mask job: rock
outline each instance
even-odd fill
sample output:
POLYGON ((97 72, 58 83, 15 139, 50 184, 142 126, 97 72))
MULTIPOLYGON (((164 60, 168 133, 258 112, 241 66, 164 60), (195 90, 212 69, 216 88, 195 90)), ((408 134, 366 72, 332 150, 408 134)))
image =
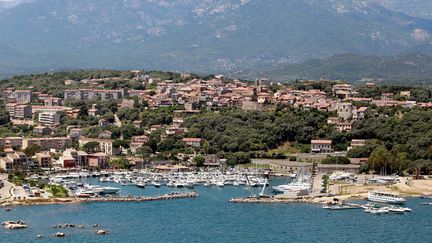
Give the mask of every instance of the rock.
POLYGON ((56 233, 52 236, 59 237, 64 237, 65 235, 65 233, 59 232, 56 233))
POLYGON ((101 235, 107 234, 110 232, 103 230, 98 230, 97 229, 96 234, 101 235))
POLYGON ((24 224, 8 224, 4 226, 6 227, 4 228, 9 229, 23 229, 28 227, 24 224))
POLYGON ((15 222, 13 221, 4 221, 2 224, 2 225, 15 224, 15 222))
POLYGON ((12 210, 10 208, 6 208, 5 211, 8 212, 12 210))
POLYGON ((21 224, 23 225, 27 224, 23 221, 19 220, 18 219, 17 224, 21 224))

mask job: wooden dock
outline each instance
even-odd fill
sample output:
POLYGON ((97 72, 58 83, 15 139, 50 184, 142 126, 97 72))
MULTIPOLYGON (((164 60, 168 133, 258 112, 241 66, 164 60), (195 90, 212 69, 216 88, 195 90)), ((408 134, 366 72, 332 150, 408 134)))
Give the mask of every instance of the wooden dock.
POLYGON ((192 193, 182 193, 168 194, 157 196, 139 197, 135 196, 121 197, 100 197, 84 198, 80 198, 76 199, 78 203, 79 202, 132 202, 140 202, 155 201, 168 200, 179 199, 190 198, 194 198, 198 196, 198 193, 194 192, 190 192, 192 193))

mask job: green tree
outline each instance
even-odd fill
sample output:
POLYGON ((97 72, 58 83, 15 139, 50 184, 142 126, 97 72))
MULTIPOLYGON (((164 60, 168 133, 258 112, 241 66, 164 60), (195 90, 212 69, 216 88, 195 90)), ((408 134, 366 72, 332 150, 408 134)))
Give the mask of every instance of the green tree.
POLYGON ((26 157, 30 157, 34 156, 37 153, 41 151, 41 149, 39 145, 35 144, 31 144, 31 145, 27 147, 22 151, 28 156, 26 157))
POLYGON ((204 156, 200 155, 196 155, 198 156, 195 156, 193 160, 197 167, 201 167, 204 166, 205 159, 204 156))
POLYGON ((88 153, 94 153, 98 151, 99 149, 99 143, 97 142, 89 142, 83 145, 83 150, 88 153))

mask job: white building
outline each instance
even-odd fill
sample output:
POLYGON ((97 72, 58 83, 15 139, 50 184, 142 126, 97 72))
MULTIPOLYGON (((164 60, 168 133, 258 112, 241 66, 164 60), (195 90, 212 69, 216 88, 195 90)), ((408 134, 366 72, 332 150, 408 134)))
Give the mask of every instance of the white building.
POLYGON ((60 118, 61 118, 60 114, 59 114, 55 112, 41 112, 40 114, 39 112, 38 121, 40 123, 46 125, 54 126, 60 124, 60 118))

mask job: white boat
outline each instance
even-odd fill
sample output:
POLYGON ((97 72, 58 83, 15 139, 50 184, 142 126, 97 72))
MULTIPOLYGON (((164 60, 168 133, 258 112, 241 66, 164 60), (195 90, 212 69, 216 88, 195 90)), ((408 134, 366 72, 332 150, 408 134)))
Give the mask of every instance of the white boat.
POLYGON ((105 194, 113 194, 117 193, 120 189, 115 187, 102 187, 103 191, 100 193, 105 194))
POLYGON ((224 182, 222 181, 218 181, 214 184, 218 187, 224 187, 224 182))
POLYGON ((388 208, 389 212, 394 213, 396 213, 401 214, 405 212, 406 211, 402 208, 398 207, 390 207, 388 208))
POLYGON ((378 209, 372 209, 366 210, 364 211, 372 214, 380 215, 381 214, 385 214, 389 213, 389 210, 388 209, 380 208, 378 209))
POLYGON ((181 181, 178 181, 174 183, 174 186, 180 188, 187 186, 186 185, 186 183, 181 181))
POLYGON ((145 183, 143 182, 137 182, 136 186, 141 188, 145 188, 145 183))
POLYGON ((161 185, 161 183, 156 181, 153 181, 152 184, 154 187, 159 188, 161 185))
POLYGON ((169 187, 173 187, 176 185, 171 181, 169 181, 166 185, 169 187))
POLYGON ((396 204, 404 204, 406 201, 407 200, 395 194, 390 193, 386 192, 373 191, 369 191, 368 194, 368 199, 369 201, 385 203, 396 204))

